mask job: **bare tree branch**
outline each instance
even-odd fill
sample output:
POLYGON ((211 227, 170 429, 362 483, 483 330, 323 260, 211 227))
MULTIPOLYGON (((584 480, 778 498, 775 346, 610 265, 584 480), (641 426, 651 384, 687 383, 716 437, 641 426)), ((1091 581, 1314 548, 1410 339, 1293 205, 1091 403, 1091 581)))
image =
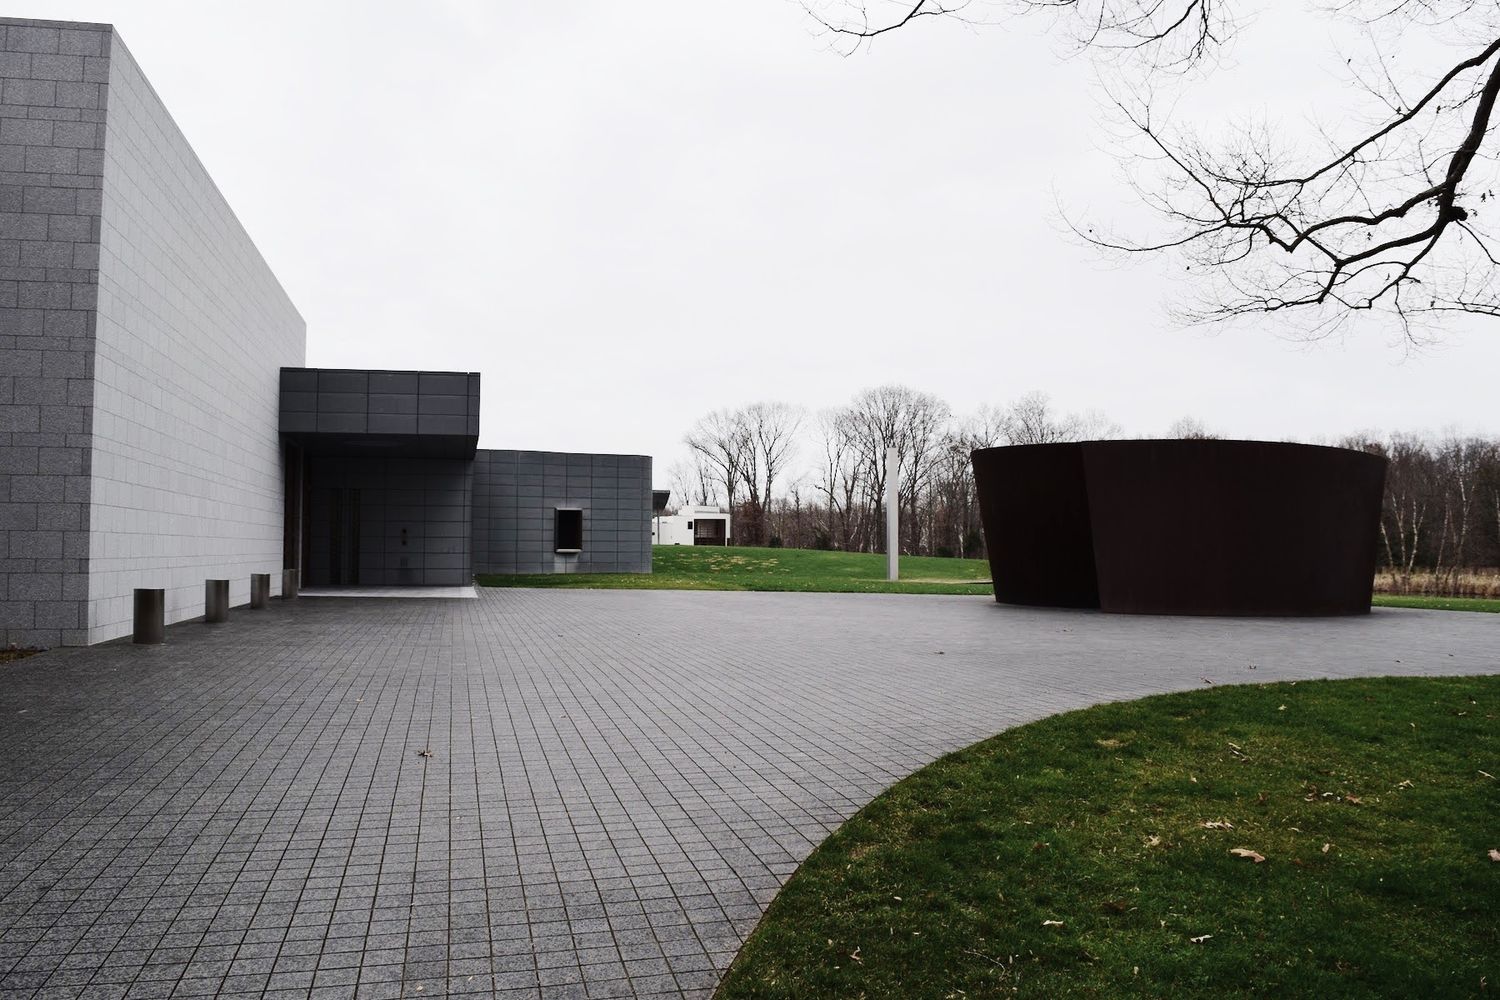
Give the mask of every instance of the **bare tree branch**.
MULTIPOLYGON (((1112 112, 1136 138, 1125 157, 1136 192, 1164 226, 1154 235, 1119 236, 1070 220, 1076 235, 1099 248, 1123 253, 1172 255, 1199 278, 1199 302, 1180 311, 1189 321, 1218 321, 1255 313, 1294 313, 1307 317, 1312 335, 1328 334, 1358 313, 1392 315, 1409 341, 1419 338, 1418 320, 1454 313, 1500 314, 1495 235, 1486 214, 1499 183, 1500 6, 1480 0, 1308 0, 1329 15, 1361 26, 1375 46, 1377 72, 1353 76, 1378 102, 1379 119, 1351 135, 1323 134, 1323 155, 1302 154, 1272 126, 1234 131, 1217 125, 1215 140, 1203 141, 1172 121, 1172 104, 1159 98, 1153 80, 1175 81, 1168 87, 1191 87, 1200 75, 1186 73, 1217 51, 1235 26, 1232 0, 996 0, 993 8, 1017 14, 1045 12, 1070 20, 1078 44, 1112 59, 1131 59, 1139 73, 1112 98, 1112 112), (1391 58, 1410 31, 1440 31, 1455 54, 1424 81, 1396 80, 1391 58)), ((930 16, 970 16, 973 2, 899 3, 889 19, 873 22, 864 11, 844 21, 818 17, 829 31, 862 44, 930 16)))

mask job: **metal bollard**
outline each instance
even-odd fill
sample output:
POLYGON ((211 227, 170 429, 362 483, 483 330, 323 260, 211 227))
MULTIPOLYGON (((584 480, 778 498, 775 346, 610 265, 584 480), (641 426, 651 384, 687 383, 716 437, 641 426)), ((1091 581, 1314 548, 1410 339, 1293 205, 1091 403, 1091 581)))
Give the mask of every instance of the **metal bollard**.
POLYGON ((296 569, 284 569, 282 576, 282 591, 281 596, 283 600, 296 598, 300 587, 300 571, 296 569))
POLYGON ((250 588, 250 609, 264 609, 268 607, 270 592, 270 574, 252 574, 250 588))
POLYGON ((226 579, 207 579, 205 583, 205 623, 218 623, 227 622, 229 615, 230 593, 230 581, 226 579))
POLYGON ((165 589, 147 589, 139 588, 134 590, 134 609, 133 642, 137 644, 160 644, 165 642, 165 589))

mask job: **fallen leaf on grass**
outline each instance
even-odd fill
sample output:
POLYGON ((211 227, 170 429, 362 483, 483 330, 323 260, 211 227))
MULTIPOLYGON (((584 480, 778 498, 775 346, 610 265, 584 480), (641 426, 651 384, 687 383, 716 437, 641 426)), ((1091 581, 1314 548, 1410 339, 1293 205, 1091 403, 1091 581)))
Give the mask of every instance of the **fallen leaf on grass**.
POLYGON ((1216 820, 1211 821, 1205 821, 1199 824, 1202 828, 1216 830, 1230 830, 1234 829, 1233 824, 1228 821, 1216 820))
POLYGON ((1145 846, 1150 847, 1158 846, 1161 842, 1161 838, 1157 835, 1151 835, 1145 839, 1145 846))
POLYGON ((1254 863, 1258 864, 1263 862, 1267 859, 1258 852, 1250 849, 1242 848, 1233 848, 1229 853, 1238 857, 1251 859, 1254 863))
POLYGON ((1197 937, 1192 937, 1189 939, 1191 943, 1201 943, 1212 938, 1213 934, 1205 934, 1197 937))
POLYGON ((1327 854, 1331 848, 1331 843, 1325 843, 1322 847, 1322 853, 1327 854))
POLYGON ((1490 860, 1494 862, 1500 862, 1500 850, 1492 849, 1487 853, 1490 860))
POLYGON ((1060 927, 1064 926, 1064 922, 1059 920, 1051 920, 1049 919, 1042 922, 1042 926, 1045 927, 1051 926, 1060 927))

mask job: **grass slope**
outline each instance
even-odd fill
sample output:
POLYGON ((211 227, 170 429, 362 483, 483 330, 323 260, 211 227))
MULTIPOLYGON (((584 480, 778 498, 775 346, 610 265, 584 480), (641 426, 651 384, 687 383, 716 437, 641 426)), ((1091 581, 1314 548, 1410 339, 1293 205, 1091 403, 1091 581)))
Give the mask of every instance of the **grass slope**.
MULTIPOLYGON (((655 546, 652 574, 597 574, 479 575, 476 581, 484 586, 546 588, 862 592, 991 595, 989 566, 984 560, 904 556, 901 561, 901 580, 893 584, 885 580, 885 557, 879 554, 741 547, 655 546)), ((1455 598, 1376 596, 1375 606, 1500 612, 1500 600, 1455 598)))
POLYGON ((617 574, 481 575, 477 579, 481 585, 493 586, 607 589, 664 589, 913 593, 990 595, 988 563, 978 560, 904 556, 901 561, 901 580, 893 584, 886 580, 885 557, 879 554, 739 547, 655 546, 652 574, 617 574))
POLYGON ((935 763, 889 789, 822 844, 782 890, 723 982, 719 1000, 754 998, 1166 997, 1222 1000, 1226 995, 1308 998, 1488 996, 1500 986, 1500 866, 1486 852, 1500 847, 1500 754, 1500 677, 1453 679, 1382 679, 1216 688, 1088 709, 1014 729, 935 763), (1261 853, 1263 864, 1230 853, 1236 847, 1261 853))

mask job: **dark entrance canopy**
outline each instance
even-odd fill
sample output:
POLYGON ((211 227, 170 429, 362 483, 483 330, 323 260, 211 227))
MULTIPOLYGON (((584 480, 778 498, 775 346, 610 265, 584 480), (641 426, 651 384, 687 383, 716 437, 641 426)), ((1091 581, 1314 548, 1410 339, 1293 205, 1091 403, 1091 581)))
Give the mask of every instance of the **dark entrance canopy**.
POLYGON ((479 435, 480 376, 476 373, 282 368, 279 421, 286 462, 285 566, 300 570, 305 585, 457 585, 472 581, 472 516, 473 466, 479 435))

